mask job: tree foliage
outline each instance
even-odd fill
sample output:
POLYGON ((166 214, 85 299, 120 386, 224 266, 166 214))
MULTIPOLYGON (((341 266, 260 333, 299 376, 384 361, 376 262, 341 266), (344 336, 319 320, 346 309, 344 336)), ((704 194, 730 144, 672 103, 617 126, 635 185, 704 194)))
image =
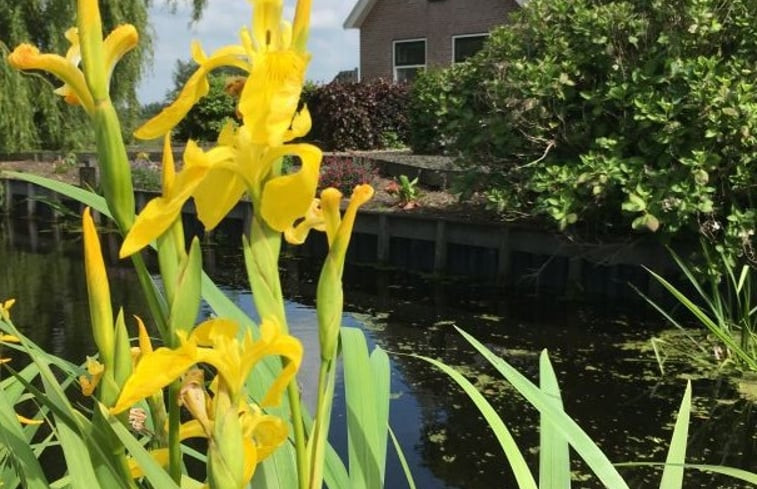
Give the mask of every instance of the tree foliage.
MULTIPOLYGON (((38 46, 42 52, 65 54, 69 43, 64 37, 65 31, 74 24, 76 2, 71 0, 25 0, 0 2, 0 115, 0 153, 32 149, 72 149, 90 144, 92 138, 85 115, 80 108, 68 106, 51 91, 61 83, 43 74, 23 74, 11 68, 5 60, 10 51, 21 42, 29 42, 38 46)), ((121 23, 134 24, 140 34, 140 45, 118 64, 112 78, 111 95, 121 117, 125 137, 129 137, 131 130, 138 119, 140 109, 135 90, 147 64, 151 61, 152 41, 148 20, 149 0, 99 0, 105 34, 121 23)), ((198 20, 208 0, 183 0, 191 5, 193 20, 198 20)), ((181 0, 164 0, 167 5, 175 7, 181 0)))
POLYGON ((417 142, 433 134, 436 147, 458 155, 469 166, 488 170, 485 179, 491 202, 502 210, 550 215, 562 228, 574 223, 590 223, 604 229, 660 230, 669 233, 702 232, 753 254, 757 152, 757 27, 754 21, 757 0, 533 0, 505 26, 494 32, 483 50, 469 62, 442 73, 431 73, 415 85, 412 118, 417 142))
MULTIPOLYGON (((207 77, 210 85, 208 94, 198 101, 175 129, 175 137, 180 140, 194 139, 207 142, 216 140, 219 133, 227 122, 236 120, 236 98, 232 95, 233 89, 227 88, 227 84, 233 84, 235 79, 242 79, 247 75, 243 71, 228 67, 223 67, 216 70, 207 77)), ((176 99, 190 77, 198 67, 194 61, 177 59, 173 74, 174 87, 166 96, 168 104, 176 99)))

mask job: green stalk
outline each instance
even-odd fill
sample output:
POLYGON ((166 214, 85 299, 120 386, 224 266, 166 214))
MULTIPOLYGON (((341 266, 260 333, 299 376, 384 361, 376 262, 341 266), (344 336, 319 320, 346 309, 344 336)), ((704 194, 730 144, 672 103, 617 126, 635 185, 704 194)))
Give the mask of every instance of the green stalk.
MULTIPOLYGON (((281 288, 278 264, 281 245, 281 234, 267 226, 256 210, 251 219, 250 238, 243 236, 243 245, 246 268, 256 308, 260 318, 271 317, 275 318, 283 328, 284 332, 288 334, 288 325, 285 317, 283 294, 281 288)), ((300 394, 295 376, 287 387, 287 392, 294 435, 296 460, 298 475, 298 484, 300 489, 307 489, 307 476, 309 472, 306 445, 306 439, 302 415, 300 394)))
POLYGON ((116 111, 109 99, 95 100, 96 105, 93 118, 101 178, 104 195, 110 210, 120 230, 124 233, 130 228, 133 223, 135 214, 135 204, 131 176, 131 170, 121 133, 121 128, 116 111))
POLYGON ((335 384, 335 375, 334 362, 322 360, 319 371, 317 404, 313 428, 311 435, 312 443, 310 457, 311 462, 309 478, 308 489, 321 489, 323 485, 323 470, 326 444, 328 436, 335 384))
POLYGON ((249 241, 245 235, 243 240, 245 263, 256 307, 260 318, 273 317, 283 327, 287 330, 283 296, 281 289, 278 265, 281 243, 281 234, 267 226, 256 211, 252 218, 250 236, 249 241))
POLYGON ((180 406, 179 401, 181 386, 180 381, 174 381, 169 387, 168 430, 169 468, 169 473, 172 479, 180 486, 182 472, 182 460, 180 434, 180 406))
POLYGON ((135 253, 131 257, 138 279, 154 321, 164 343, 168 343, 169 339, 167 317, 167 307, 163 298, 152 279, 148 270, 140 253, 135 253))

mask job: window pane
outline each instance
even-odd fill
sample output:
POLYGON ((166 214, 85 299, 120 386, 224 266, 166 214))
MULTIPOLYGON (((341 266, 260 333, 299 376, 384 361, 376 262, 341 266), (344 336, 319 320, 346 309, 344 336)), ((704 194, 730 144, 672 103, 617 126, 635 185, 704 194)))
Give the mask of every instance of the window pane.
POLYGON ((419 41, 399 42, 395 43, 395 66, 416 65, 425 65, 425 43, 424 39, 419 41))
POLYGON ((482 48, 484 43, 488 36, 484 35, 479 36, 475 36, 455 38, 454 43, 454 62, 461 62, 474 55, 482 48))
POLYGON ((412 82, 417 76, 425 68, 419 67, 414 67, 410 68, 396 68, 396 82, 412 82))

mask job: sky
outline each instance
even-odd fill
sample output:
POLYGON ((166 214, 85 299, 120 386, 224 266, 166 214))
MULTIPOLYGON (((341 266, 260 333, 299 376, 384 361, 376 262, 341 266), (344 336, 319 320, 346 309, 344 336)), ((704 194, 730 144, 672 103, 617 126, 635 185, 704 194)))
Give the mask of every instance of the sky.
MULTIPOLYGON (((186 7, 178 8, 174 14, 161 1, 154 2, 150 10, 150 21, 154 34, 154 56, 153 65, 144 76, 138 88, 139 101, 144 104, 163 100, 166 92, 172 88, 172 73, 177 59, 190 59, 190 42, 195 39, 199 41, 207 54, 222 46, 239 43, 239 30, 244 25, 251 27, 251 4, 244 0, 209 0, 199 23, 190 25, 190 9, 186 7)), ((358 30, 345 30, 341 26, 357 0, 314 0, 312 6, 309 50, 313 55, 307 73, 308 80, 319 82, 330 82, 339 71, 355 69, 359 64, 358 30)), ((292 21, 295 0, 284 0, 284 18, 292 21)))

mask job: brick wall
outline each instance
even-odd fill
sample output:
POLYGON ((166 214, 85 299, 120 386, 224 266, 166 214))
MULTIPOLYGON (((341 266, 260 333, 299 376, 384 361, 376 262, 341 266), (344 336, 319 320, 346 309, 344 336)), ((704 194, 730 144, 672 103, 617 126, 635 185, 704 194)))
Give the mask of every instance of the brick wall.
POLYGON ((407 39, 426 38, 426 67, 450 65, 452 58, 452 36, 488 32, 492 27, 505 23, 509 12, 519 8, 514 0, 378 0, 360 27, 360 75, 362 80, 380 78, 393 79, 392 53, 393 41, 407 39))

